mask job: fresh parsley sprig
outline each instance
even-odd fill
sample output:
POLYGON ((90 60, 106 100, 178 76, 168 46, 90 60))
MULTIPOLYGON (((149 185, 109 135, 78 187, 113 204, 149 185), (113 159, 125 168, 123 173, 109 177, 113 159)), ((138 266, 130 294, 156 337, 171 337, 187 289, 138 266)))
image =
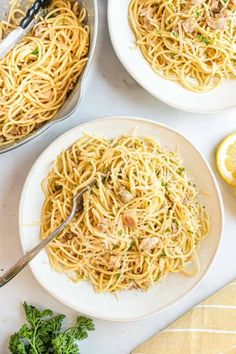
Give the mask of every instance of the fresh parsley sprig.
POLYGON ((54 315, 53 311, 47 309, 42 311, 40 311, 35 307, 24 302, 23 306, 27 322, 27 324, 22 325, 18 332, 14 333, 10 338, 9 345, 9 349, 11 353, 16 354, 79 354, 79 349, 76 341, 87 338, 88 332, 95 329, 93 321, 85 316, 78 316, 77 320, 74 326, 69 328, 65 331, 61 331, 63 319, 66 317, 62 314, 54 315))

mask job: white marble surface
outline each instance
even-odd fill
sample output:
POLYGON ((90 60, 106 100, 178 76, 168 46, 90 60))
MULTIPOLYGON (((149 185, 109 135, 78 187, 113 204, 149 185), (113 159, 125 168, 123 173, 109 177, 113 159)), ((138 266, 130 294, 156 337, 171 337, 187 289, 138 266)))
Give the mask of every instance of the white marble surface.
MULTIPOLYGON (((206 157, 215 171, 214 160, 214 150, 219 140, 232 131, 236 130, 236 112, 232 113, 206 116, 190 114, 172 109, 158 101, 138 86, 123 68, 115 56, 109 38, 106 19, 106 0, 99 0, 100 21, 99 34, 95 59, 88 77, 83 99, 77 111, 67 120, 53 127, 37 139, 18 149, 0 156, 0 267, 5 269, 18 259, 22 254, 18 231, 18 207, 20 195, 24 181, 34 161, 47 145, 62 133, 80 123, 98 117, 113 115, 131 115, 154 119, 169 125, 186 135, 200 150, 206 157)), ((203 282, 191 295, 186 297, 177 305, 160 314, 138 322, 124 323, 115 323, 95 320, 96 330, 80 345, 82 354, 128 354, 134 347, 162 329, 194 305, 234 278, 236 274, 235 250, 236 246, 236 196, 232 188, 225 185, 216 174, 223 195, 225 210, 226 221, 222 244, 220 250, 212 268, 203 282)), ((72 318, 76 313, 59 303, 38 285, 29 269, 25 269, 17 278, 0 290, 0 354, 8 353, 7 347, 9 335, 17 329, 23 320, 22 310, 20 305, 25 300, 31 303, 45 307, 50 307, 56 311, 67 314, 72 318)))

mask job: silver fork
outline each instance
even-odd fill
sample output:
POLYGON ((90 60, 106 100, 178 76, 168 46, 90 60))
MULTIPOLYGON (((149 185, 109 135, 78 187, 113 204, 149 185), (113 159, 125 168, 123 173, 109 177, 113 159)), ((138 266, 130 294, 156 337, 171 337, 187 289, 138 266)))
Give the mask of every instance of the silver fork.
POLYGON ((16 264, 3 274, 0 278, 0 288, 6 284, 18 274, 45 246, 49 243, 70 223, 77 213, 79 211, 83 209, 83 194, 90 189, 96 184, 97 180, 95 179, 77 193, 73 199, 72 209, 70 214, 64 222, 51 233, 48 237, 44 239, 38 244, 25 254, 16 264))

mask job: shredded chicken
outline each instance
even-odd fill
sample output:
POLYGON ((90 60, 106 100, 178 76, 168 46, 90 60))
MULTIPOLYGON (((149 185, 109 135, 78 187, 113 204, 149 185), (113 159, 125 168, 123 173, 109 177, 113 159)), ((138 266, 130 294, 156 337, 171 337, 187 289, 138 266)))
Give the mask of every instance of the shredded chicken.
POLYGON ((126 189, 122 189, 119 193, 120 196, 122 201, 125 203, 127 203, 133 199, 133 197, 131 193, 127 190, 126 189))
POLYGON ((219 9, 220 5, 220 1, 218 0, 213 0, 212 5, 211 3, 211 8, 214 9, 219 9))
POLYGON ((191 5, 197 6, 198 5, 200 5, 206 1, 204 0, 191 0, 190 4, 191 2, 191 5))
POLYGON ((122 217, 123 223, 127 226, 132 228, 136 228, 137 226, 138 221, 137 214, 133 211, 128 211, 124 212, 124 213, 122 217))
POLYGON ((143 17, 150 17, 152 18, 154 13, 154 9, 153 8, 149 6, 148 8, 145 8, 140 11, 140 16, 143 17))
POLYGON ((222 9, 222 10, 214 16, 217 18, 225 18, 227 21, 231 16, 232 18, 232 11, 226 9, 222 9))
POLYGON ((75 236, 76 235, 71 232, 69 232, 67 233, 63 236, 63 241, 67 242, 68 241, 74 238, 75 236))
POLYGON ((14 135, 18 135, 19 134, 18 127, 12 127, 12 130, 11 128, 10 134, 14 135))
POLYGON ((183 28, 186 33, 190 33, 194 32, 197 26, 197 23, 195 19, 191 18, 188 19, 184 22, 182 24, 183 28))
POLYGON ((46 100, 50 100, 50 99, 52 96, 53 91, 50 89, 49 90, 42 92, 39 91, 37 94, 39 98, 39 99, 46 100))
POLYGON ((151 237, 149 238, 143 239, 140 244, 140 249, 145 251, 149 252, 159 243, 160 239, 157 237, 151 237))
POLYGON ((227 18, 223 17, 224 18, 216 18, 210 17, 212 18, 207 19, 207 22, 208 26, 215 30, 225 30, 227 27, 227 18))
POLYGON ((149 7, 144 9, 140 12, 140 16, 143 17, 143 20, 146 27, 151 30, 153 27, 152 21, 154 10, 152 7, 149 7))
POLYGON ((99 222, 97 226, 97 230, 102 233, 105 233, 103 232, 107 231, 108 227, 108 219, 106 218, 102 218, 99 222))
POLYGON ((112 268, 119 268, 121 265, 121 261, 120 256, 113 256, 113 254, 110 258, 109 262, 109 266, 112 268))

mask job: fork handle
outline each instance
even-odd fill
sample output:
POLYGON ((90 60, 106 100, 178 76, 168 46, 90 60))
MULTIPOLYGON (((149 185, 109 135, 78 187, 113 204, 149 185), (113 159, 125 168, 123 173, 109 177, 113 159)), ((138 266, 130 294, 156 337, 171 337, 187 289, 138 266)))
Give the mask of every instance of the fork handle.
POLYGON ((75 216, 71 215, 68 218, 46 238, 44 239, 38 244, 29 251, 13 266, 8 270, 1 276, 0 277, 0 287, 4 286, 6 284, 17 275, 20 271, 24 269, 27 264, 48 244, 52 239, 56 237, 73 218, 75 216))

